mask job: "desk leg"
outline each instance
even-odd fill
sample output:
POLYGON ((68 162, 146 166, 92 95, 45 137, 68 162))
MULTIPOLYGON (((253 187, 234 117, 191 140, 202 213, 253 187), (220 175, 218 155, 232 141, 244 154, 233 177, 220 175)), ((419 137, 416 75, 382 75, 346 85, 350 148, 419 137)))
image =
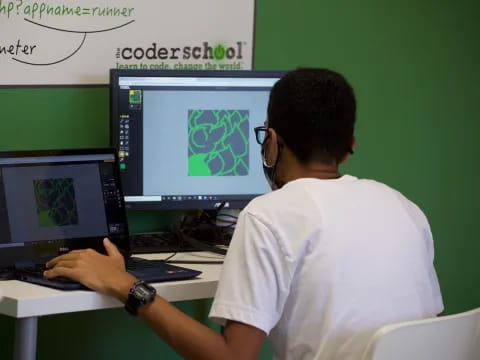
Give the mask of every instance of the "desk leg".
POLYGON ((36 360, 37 327, 38 317, 29 317, 25 318, 20 318, 16 320, 16 324, 14 356, 14 360, 36 360))

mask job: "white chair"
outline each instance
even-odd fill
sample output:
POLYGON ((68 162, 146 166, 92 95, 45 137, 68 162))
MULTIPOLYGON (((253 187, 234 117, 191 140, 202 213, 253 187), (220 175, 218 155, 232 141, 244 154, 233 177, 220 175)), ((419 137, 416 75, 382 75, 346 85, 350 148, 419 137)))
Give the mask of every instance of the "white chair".
POLYGON ((379 329, 373 336, 363 356, 362 360, 480 360, 480 307, 474 310, 452 315, 387 325, 379 329))

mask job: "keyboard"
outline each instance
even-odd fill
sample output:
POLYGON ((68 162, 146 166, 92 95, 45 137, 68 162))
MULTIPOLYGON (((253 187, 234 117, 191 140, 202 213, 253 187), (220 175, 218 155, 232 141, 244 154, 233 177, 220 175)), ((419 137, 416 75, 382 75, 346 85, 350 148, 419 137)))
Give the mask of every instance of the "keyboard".
POLYGON ((83 289, 87 290, 87 288, 78 282, 72 279, 66 277, 60 276, 48 280, 44 279, 43 272, 47 270, 44 264, 33 264, 29 266, 23 266, 16 269, 15 274, 15 279, 48 286, 65 290, 78 290, 83 289))
POLYGON ((134 234, 130 234, 130 242, 131 252, 135 254, 150 253, 180 252, 198 251, 199 250, 186 241, 180 241, 178 237, 174 233, 165 231, 166 232, 150 232, 134 234))
POLYGON ((13 267, 7 267, 5 268, 0 268, 0 280, 10 280, 15 279, 15 268, 13 267))
MULTIPOLYGON (((165 263, 163 260, 150 260, 134 257, 128 257, 125 261, 126 271, 130 273, 141 280, 149 282, 155 282, 190 279, 196 277, 201 274, 201 271, 165 263)), ((15 274, 15 278, 19 280, 64 290, 88 290, 85 286, 69 278, 60 276, 52 279, 45 279, 43 273, 46 269, 44 264, 33 264, 26 266, 22 266, 16 269, 15 274)))
MULTIPOLYGON (((126 271, 136 271, 146 269, 156 268, 160 264, 164 262, 161 260, 147 260, 142 258, 132 257, 128 257, 125 262, 126 271)), ((42 276, 45 270, 48 270, 44 264, 34 264, 34 265, 17 269, 17 273, 26 273, 31 275, 42 276)), ((66 277, 59 276, 54 278, 56 281, 67 282, 76 282, 76 281, 66 277)))

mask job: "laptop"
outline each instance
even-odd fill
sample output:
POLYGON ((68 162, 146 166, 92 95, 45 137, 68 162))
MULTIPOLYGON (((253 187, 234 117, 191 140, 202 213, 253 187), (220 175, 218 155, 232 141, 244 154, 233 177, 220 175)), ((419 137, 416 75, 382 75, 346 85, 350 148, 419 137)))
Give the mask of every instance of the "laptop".
POLYGON ((91 248, 104 254, 103 238, 108 237, 119 249, 125 257, 127 270, 139 279, 150 282, 189 279, 197 277, 202 272, 191 269, 169 264, 159 260, 147 260, 131 256, 128 226, 123 194, 119 174, 119 164, 115 149, 111 148, 95 149, 47 150, 0 152, 0 278, 11 278, 64 290, 85 289, 80 283, 66 278, 44 279, 43 272, 45 263, 54 257, 76 249, 91 248))

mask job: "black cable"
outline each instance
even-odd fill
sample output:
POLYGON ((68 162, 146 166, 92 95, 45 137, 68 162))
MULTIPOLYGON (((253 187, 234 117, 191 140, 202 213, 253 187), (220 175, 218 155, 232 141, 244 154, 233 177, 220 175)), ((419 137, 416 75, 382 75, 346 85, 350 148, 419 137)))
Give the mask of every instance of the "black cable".
POLYGON ((182 243, 178 236, 174 232, 160 231, 153 231, 155 232, 136 233, 130 235, 131 246, 137 251, 147 248, 148 249, 152 248, 160 251, 161 252, 165 252, 163 249, 167 248, 172 250, 170 251, 175 253, 180 252, 185 248, 182 243))
POLYGON ((166 258, 161 260, 162 261, 166 263, 177 264, 222 264, 225 262, 222 260, 169 260, 173 257, 179 253, 174 253, 172 254, 166 258))
POLYGON ((199 250, 208 251, 222 255, 226 255, 227 251, 228 250, 218 248, 214 246, 210 245, 208 245, 182 232, 177 233, 183 241, 184 240, 194 247, 198 248, 199 250))
MULTIPOLYGON (((231 229, 227 227, 222 228, 217 226, 212 220, 212 216, 203 210, 199 217, 195 218, 186 216, 182 217, 180 221, 173 224, 171 231, 180 239, 180 243, 185 242, 202 251, 208 251, 223 255, 225 255, 227 251, 219 248, 214 245, 208 244, 211 242, 215 244, 226 244, 229 242, 224 239, 228 236, 228 241, 231 237, 231 234, 226 234, 225 228, 231 229), (205 242, 202 238, 207 237, 205 236, 211 237, 213 241, 205 242)), ((218 211, 224 206, 224 202, 219 207, 218 211)))
POLYGON ((175 252, 169 256, 165 259, 164 259, 161 261, 168 262, 169 262, 170 259, 176 255, 177 255, 178 252, 175 252))

